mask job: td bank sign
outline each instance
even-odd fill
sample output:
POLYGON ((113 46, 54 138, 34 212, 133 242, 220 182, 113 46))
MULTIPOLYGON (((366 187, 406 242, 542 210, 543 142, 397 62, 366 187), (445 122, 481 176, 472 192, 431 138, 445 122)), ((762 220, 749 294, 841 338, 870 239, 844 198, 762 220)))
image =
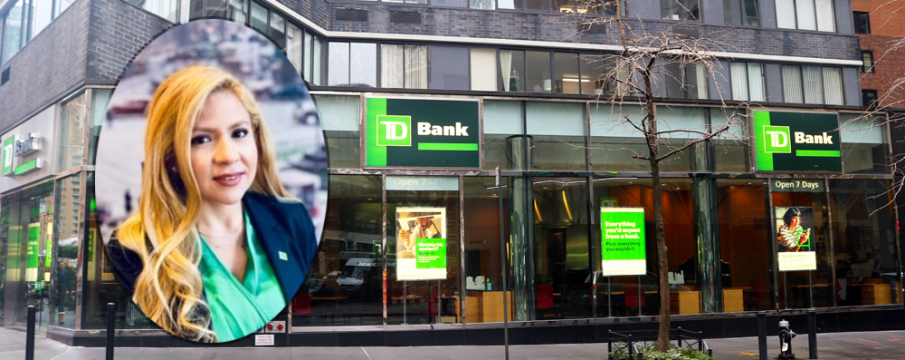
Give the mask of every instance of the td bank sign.
POLYGON ((842 172, 838 119, 836 114, 814 113, 795 113, 764 111, 754 111, 755 152, 757 171, 772 171, 776 172, 797 171, 842 172))
POLYGON ((476 168, 480 166, 478 101, 368 98, 367 103, 367 118, 366 165, 379 167, 388 166, 398 166, 476 168))

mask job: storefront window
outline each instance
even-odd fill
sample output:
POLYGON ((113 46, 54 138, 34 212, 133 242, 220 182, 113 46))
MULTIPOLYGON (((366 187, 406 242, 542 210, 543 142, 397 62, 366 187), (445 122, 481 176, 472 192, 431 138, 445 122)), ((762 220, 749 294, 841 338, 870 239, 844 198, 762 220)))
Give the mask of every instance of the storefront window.
POLYGON ((59 132, 59 136, 57 136, 59 149, 58 168, 62 172, 82 165, 83 155, 85 140, 83 131, 86 124, 87 111, 86 102, 86 95, 83 93, 76 97, 62 104, 60 108, 59 132))
POLYGON ((324 128, 328 154, 329 168, 360 168, 360 133, 359 120, 360 116, 359 103, 359 97, 354 96, 314 95, 319 116, 324 128))
MULTIPOLYGON (((387 323, 396 325, 403 324, 417 324, 454 323, 459 322, 457 302, 461 293, 459 283, 459 226, 460 222, 458 180, 454 178, 440 190, 391 190, 391 180, 388 176, 387 184, 386 225, 388 263, 395 265, 387 269, 387 323), (433 263, 424 265, 415 255, 416 247, 423 240, 437 241, 442 238, 445 233, 445 256, 441 252, 435 260, 446 264, 436 268, 433 263), (445 272, 443 279, 436 279, 435 276, 441 276, 445 272)), ((494 286, 493 291, 502 290, 494 286)), ((429 177, 424 181, 434 181, 429 177)))
POLYGON ((534 251, 535 320, 592 317, 592 309, 591 302, 593 289, 591 285, 592 264, 591 247, 589 241, 589 215, 587 206, 588 188, 586 178, 535 178, 532 185, 534 203, 529 205, 534 209, 533 233, 534 251))
POLYGON ((75 301, 77 297, 76 276, 76 271, 78 263, 79 229, 80 218, 79 214, 80 204, 84 204, 84 197, 80 190, 80 173, 56 181, 55 187, 56 197, 54 206, 56 217, 52 229, 56 238, 57 248, 53 273, 54 277, 50 296, 55 309, 51 317, 51 325, 73 328, 75 323, 75 301))
POLYGON ((856 114, 842 113, 839 115, 841 128, 839 133, 841 138, 843 168, 846 174, 856 174, 860 173, 871 174, 887 174, 891 171, 887 166, 890 154, 886 131, 885 118, 863 118, 856 114))
MULTIPOLYGON (((324 235, 306 280, 292 302, 292 326, 356 325, 377 325, 383 323, 382 291, 382 261, 381 178, 377 176, 359 176, 331 175, 324 235)), ((388 272, 393 273, 395 266, 394 259, 388 256, 388 258, 388 272)))
POLYGON ((95 165, 98 140, 102 126, 106 116, 107 110, 112 93, 112 89, 93 89, 91 95, 91 100, 89 132, 89 154, 88 165, 95 165))
MULTIPOLYGON (((831 270, 828 259, 829 251, 829 228, 826 195, 824 191, 806 192, 802 191, 780 192, 774 187, 772 194, 774 219, 772 233, 775 239, 778 256, 790 252, 803 253, 812 252, 816 260, 816 270, 782 271, 782 263, 780 262, 778 278, 779 296, 778 300, 780 308, 834 307, 834 288, 831 283, 831 270), (790 248, 789 233, 795 233, 800 246, 790 248), (789 227, 795 225, 795 217, 800 228, 797 233, 789 227)), ((823 180, 818 180, 821 191, 824 185, 823 180)))
MULTIPOLYGON (((493 177, 464 177, 464 202, 465 228, 464 238, 465 244, 466 309, 466 323, 497 322, 502 321, 503 309, 500 293, 502 282, 502 267, 503 261, 501 253, 503 246, 508 249, 510 244, 508 240, 501 246, 500 222, 501 222, 498 190, 493 177)), ((509 212, 510 202, 508 185, 503 186, 503 237, 510 239, 510 216, 509 212)), ((508 297, 508 308, 513 311, 511 291, 508 297)), ((513 288, 512 277, 510 272, 508 287, 513 288)))
POLYGON ((519 101, 506 101, 484 100, 483 105, 484 157, 484 169, 493 170, 498 166, 503 170, 514 169, 525 169, 525 164, 524 154, 525 142, 531 140, 523 135, 523 103, 519 101))
MULTIPOLYGON (((645 219, 646 276, 619 276, 598 278, 597 293, 598 317, 632 316, 656 314, 659 310, 659 286, 653 204, 653 192, 651 179, 623 178, 593 179, 595 212, 599 216, 600 207, 643 207, 645 219)), ((697 279, 696 250, 693 215, 691 181, 684 179, 669 179, 662 182, 663 214, 668 255, 668 270, 677 279, 670 286, 673 314, 692 314, 701 312, 700 298, 701 284, 697 279)), ((594 227, 595 239, 599 242, 601 229, 599 223, 594 227)), ((601 251, 598 244, 594 251, 601 251)))
POLYGON ((26 323, 27 305, 35 305, 37 326, 44 326, 55 323, 50 321, 56 306, 51 280, 54 272, 53 253, 54 248, 52 239, 54 207, 52 182, 47 182, 13 193, 2 198, 3 207, 0 216, 3 220, 3 232, 0 237, 6 246, 6 272, 4 282, 4 318, 7 323, 26 323))
POLYGON ((583 171, 587 170, 586 142, 585 103, 528 102, 526 108, 527 134, 531 137, 533 144, 529 149, 532 162, 531 170, 562 170, 583 171))
POLYGON ((896 282, 895 214, 892 205, 893 199, 889 191, 890 182, 883 180, 829 180, 833 229, 833 258, 835 262, 836 285, 834 290, 838 306, 901 304, 901 283, 896 282))
MULTIPOLYGON (((122 287, 114 276, 112 267, 106 259, 106 255, 102 240, 99 235, 98 210, 94 202, 95 194, 94 172, 86 172, 85 198, 87 201, 80 202, 81 211, 87 216, 81 220, 83 230, 81 235, 83 261, 82 286, 83 291, 82 300, 82 329, 101 329, 106 328, 106 305, 111 302, 116 304, 115 317, 115 329, 155 329, 160 328, 147 318, 123 291, 122 287)), ((63 180, 65 187, 79 188, 79 173, 63 180)), ((60 216, 66 216, 65 220, 69 221, 69 214, 60 216)), ((61 200, 61 206, 66 207, 67 205, 61 200)), ((101 209, 102 215, 105 210, 101 209)))
POLYGON ((720 256, 724 312, 752 311, 773 309, 772 301, 773 283, 773 249, 770 229, 763 225, 769 223, 769 213, 766 207, 765 182, 758 179, 716 179, 718 209, 720 256))

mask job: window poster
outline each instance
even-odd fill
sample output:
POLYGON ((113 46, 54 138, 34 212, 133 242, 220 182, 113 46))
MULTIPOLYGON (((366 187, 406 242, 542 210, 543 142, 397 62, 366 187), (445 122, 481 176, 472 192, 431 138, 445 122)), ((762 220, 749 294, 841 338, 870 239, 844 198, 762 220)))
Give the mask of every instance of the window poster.
POLYGON ((645 224, 644 208, 638 207, 605 207, 601 206, 602 246, 602 267, 604 276, 615 276, 646 275, 646 267, 645 224))
POLYGON ((789 271, 816 270, 816 256, 812 233, 814 224, 813 207, 775 207, 776 240, 778 245, 778 261, 779 271, 789 271))
POLYGON ((397 280, 431 280, 446 279, 447 275, 446 270, 447 250, 446 209, 439 207, 398 207, 396 213, 396 224, 398 232, 396 246, 397 268, 397 280))
POLYGON ((40 232, 40 223, 32 223, 28 225, 28 236, 26 246, 27 255, 26 260, 26 264, 25 281, 29 282, 38 280, 38 274, 40 243, 39 244, 40 232))

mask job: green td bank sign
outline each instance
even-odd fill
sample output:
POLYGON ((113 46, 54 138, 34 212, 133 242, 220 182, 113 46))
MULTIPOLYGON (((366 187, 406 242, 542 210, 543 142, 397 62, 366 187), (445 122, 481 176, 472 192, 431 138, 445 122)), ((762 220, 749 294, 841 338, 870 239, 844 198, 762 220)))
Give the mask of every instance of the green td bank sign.
POLYGON ((837 114, 813 113, 797 113, 766 111, 754 111, 753 118, 755 141, 756 171, 785 172, 817 171, 824 172, 842 172, 841 149, 837 114))
POLYGON ((367 102, 367 116, 366 165, 378 167, 405 167, 409 166, 430 167, 476 168, 480 166, 479 137, 479 110, 477 101, 369 98, 367 102))

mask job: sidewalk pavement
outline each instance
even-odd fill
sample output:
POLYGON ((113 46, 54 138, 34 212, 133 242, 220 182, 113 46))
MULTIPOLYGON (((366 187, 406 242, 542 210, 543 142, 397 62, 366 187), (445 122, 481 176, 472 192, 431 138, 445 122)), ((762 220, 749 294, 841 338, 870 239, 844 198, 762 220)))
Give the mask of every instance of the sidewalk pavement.
MULTIPOLYGON (((141 360, 162 359, 170 360, 253 359, 280 360, 384 360, 412 359, 437 360, 477 360, 505 358, 503 346, 428 346, 424 347, 325 347, 227 348, 145 348, 123 347, 115 349, 115 359, 141 360)), ((905 359, 905 331, 820 334, 818 340, 820 359, 905 359)), ((597 360, 606 359, 607 343, 589 344, 543 345, 526 345, 510 346, 510 360, 548 360, 556 359, 597 360)), ((58 342, 45 338, 43 334, 36 334, 35 360, 104 360, 105 348, 70 347, 58 342)), ((714 351, 714 356, 717 360, 758 359, 756 336, 743 338, 713 339, 706 341, 714 351)), ((0 327, 0 360, 24 360, 25 333, 0 327)), ((794 353, 800 358, 808 359, 807 335, 800 335, 793 340, 794 353)), ((773 359, 778 353, 778 337, 772 335, 768 340, 768 358, 773 359)))

